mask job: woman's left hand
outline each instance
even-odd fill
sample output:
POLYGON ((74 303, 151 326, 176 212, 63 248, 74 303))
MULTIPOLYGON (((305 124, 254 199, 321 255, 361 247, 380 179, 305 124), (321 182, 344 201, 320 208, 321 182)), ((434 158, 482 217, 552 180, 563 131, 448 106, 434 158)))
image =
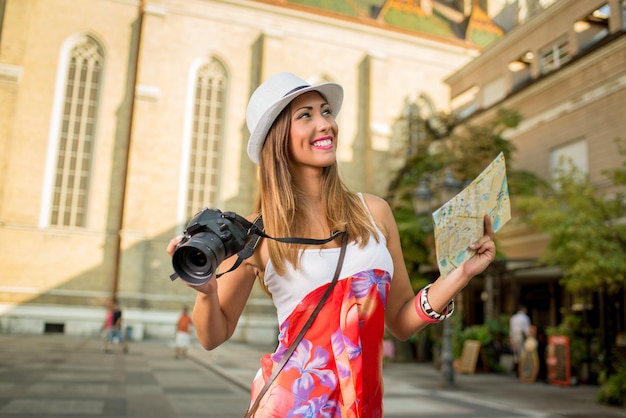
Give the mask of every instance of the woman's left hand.
POLYGON ((494 234, 491 220, 489 216, 485 214, 484 219, 484 235, 476 242, 469 246, 470 249, 476 251, 474 255, 462 265, 463 273, 471 278, 483 272, 495 258, 496 250, 495 244, 493 240, 494 234))

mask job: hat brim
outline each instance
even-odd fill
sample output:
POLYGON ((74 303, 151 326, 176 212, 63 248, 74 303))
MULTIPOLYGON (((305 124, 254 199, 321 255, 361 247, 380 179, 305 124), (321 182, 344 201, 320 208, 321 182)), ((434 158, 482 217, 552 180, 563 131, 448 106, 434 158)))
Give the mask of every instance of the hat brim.
POLYGON ((261 152, 268 132, 276 119, 285 107, 295 98, 305 93, 312 91, 318 91, 326 100, 330 106, 332 115, 336 118, 342 105, 343 97, 343 88, 338 83, 329 82, 317 85, 305 87, 296 90, 286 95, 266 110, 259 120, 249 139, 247 150, 249 157, 255 164, 259 164, 261 152))

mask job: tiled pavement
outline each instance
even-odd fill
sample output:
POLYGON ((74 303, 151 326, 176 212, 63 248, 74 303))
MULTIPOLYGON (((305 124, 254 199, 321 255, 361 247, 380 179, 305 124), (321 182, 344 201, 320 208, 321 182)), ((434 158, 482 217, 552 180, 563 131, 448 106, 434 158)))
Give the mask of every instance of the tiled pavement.
MULTIPOLYGON (((31 418, 108 418, 117 417, 150 418, 242 417, 249 402, 248 387, 257 369, 259 356, 268 349, 230 342, 208 353, 195 344, 187 360, 175 360, 170 341, 148 341, 131 343, 129 353, 123 354, 119 347, 111 354, 105 354, 100 340, 56 335, 34 336, 0 334, 0 417, 31 418)), ((389 363, 384 365, 385 391, 385 416, 390 418, 413 417, 454 418, 474 417, 493 418, 533 417, 540 418, 611 418, 626 417, 626 409, 598 405, 594 399, 597 386, 556 387, 544 383, 524 384, 511 376, 483 373, 456 376, 456 389, 440 389, 438 372, 428 364, 389 363)))

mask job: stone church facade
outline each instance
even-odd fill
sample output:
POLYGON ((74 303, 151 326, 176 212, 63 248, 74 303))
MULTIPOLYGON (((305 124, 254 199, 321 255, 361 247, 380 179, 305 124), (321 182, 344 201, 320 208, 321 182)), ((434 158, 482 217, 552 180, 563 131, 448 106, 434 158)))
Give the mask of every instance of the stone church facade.
MULTIPOLYGON (((257 190, 256 167, 245 155, 248 132, 245 123, 246 99, 263 80, 276 72, 291 71, 312 82, 331 81, 343 84, 346 98, 337 122, 341 125, 338 157, 343 177, 353 190, 383 194, 393 171, 404 155, 403 112, 408 103, 419 103, 422 117, 448 109, 449 91, 444 79, 477 55, 480 49, 467 42, 386 27, 328 13, 315 13, 270 1, 156 0, 3 0, 0 31, 0 289, 0 332, 60 332, 77 335, 95 335, 100 331, 106 303, 113 295, 120 301, 134 338, 170 337, 180 306, 193 304, 195 293, 178 281, 170 282, 171 260, 164 250, 169 239, 181 232, 190 216, 205 206, 247 214, 254 209, 257 190)), ((234 336, 236 340, 273 342, 276 326, 269 298, 257 288, 234 336)))

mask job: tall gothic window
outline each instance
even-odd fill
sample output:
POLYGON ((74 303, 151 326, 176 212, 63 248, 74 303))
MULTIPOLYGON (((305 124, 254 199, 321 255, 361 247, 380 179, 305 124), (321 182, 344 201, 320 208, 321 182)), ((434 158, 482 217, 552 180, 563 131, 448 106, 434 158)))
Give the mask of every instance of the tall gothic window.
POLYGON ((225 110, 225 99, 227 83, 227 77, 224 67, 215 59, 199 67, 196 78, 192 111, 193 111, 187 187, 186 213, 189 218, 206 206, 210 207, 216 204, 218 193, 220 153, 224 129, 225 110))
POLYGON ((70 51, 69 58, 58 139, 57 157, 54 173, 54 185, 52 195, 50 224, 59 226, 84 227, 86 223, 87 200, 93 152, 99 88, 100 88, 103 63, 103 51, 99 44, 93 39, 87 36, 70 51))
POLYGON ((429 121, 435 113, 432 101, 426 95, 422 94, 413 101, 406 101, 402 116, 405 121, 407 131, 406 152, 408 157, 418 152, 419 147, 422 147, 428 135, 428 127, 429 121))

